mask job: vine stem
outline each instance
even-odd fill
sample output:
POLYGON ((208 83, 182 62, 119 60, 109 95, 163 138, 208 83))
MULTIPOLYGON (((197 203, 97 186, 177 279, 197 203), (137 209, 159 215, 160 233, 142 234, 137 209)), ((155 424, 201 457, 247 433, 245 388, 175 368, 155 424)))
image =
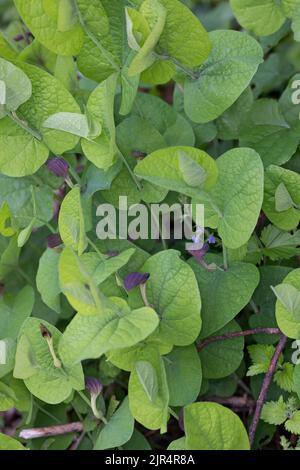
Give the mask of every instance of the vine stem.
POLYGON ((83 423, 79 422, 67 423, 69 424, 56 425, 47 427, 35 428, 25 429, 20 432, 19 437, 27 440, 30 439, 34 439, 42 437, 47 437, 61 435, 76 432, 83 432, 83 423))
POLYGON ((30 134, 35 138, 40 141, 42 141, 42 135, 36 130, 30 127, 27 122, 24 121, 17 116, 16 112, 9 112, 7 115, 10 119, 14 121, 17 125, 26 131, 30 134))
POLYGON ((201 351, 210 344, 219 341, 232 339, 237 337, 241 337, 248 336, 256 334, 263 334, 272 335, 279 334, 282 332, 277 328, 269 328, 259 327, 257 328, 241 331, 226 333, 222 335, 213 336, 206 339, 201 342, 197 345, 197 348, 199 352, 201 351))
POLYGON ((259 396, 257 400, 252 422, 249 431, 249 436, 250 446, 252 447, 254 442, 256 431, 260 418, 263 406, 266 400, 270 384, 276 369, 279 358, 286 344, 287 339, 286 336, 281 333, 280 339, 276 348, 274 354, 272 358, 267 372, 264 378, 259 396))
POLYGON ((228 269, 228 256, 226 247, 224 243, 222 242, 223 259, 224 270, 227 271, 228 269))

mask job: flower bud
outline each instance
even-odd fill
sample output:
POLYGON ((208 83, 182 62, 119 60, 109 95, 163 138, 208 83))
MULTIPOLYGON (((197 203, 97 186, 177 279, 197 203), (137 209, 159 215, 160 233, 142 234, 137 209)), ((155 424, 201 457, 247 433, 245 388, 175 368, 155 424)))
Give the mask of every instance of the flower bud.
POLYGON ((66 178, 68 174, 69 166, 67 162, 67 161, 60 157, 54 157, 47 160, 46 164, 47 168, 55 175, 59 177, 66 178))
POLYGON ((59 246, 63 243, 61 238, 59 234, 50 234, 47 238, 47 240, 48 248, 52 248, 52 249, 59 246))
POLYGON ((85 386, 91 395, 98 396, 102 393, 103 387, 99 380, 94 377, 86 377, 85 380, 85 386))
POLYGON ((146 283, 150 276, 150 274, 146 273, 132 272, 125 277, 124 282, 124 286, 127 291, 131 290, 136 287, 146 283))

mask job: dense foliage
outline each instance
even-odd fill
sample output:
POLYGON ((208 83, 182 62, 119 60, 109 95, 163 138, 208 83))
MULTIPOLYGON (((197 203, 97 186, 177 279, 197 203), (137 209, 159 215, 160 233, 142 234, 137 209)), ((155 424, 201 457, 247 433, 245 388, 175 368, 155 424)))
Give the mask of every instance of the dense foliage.
POLYGON ((297 338, 300 339, 300 230, 300 151, 300 0, 198 0, 1 0, 0 73, 0 330, 0 449, 89 449, 179 449, 204 450, 265 448, 300 449, 300 370, 297 338), (107 202, 118 209, 119 196, 127 196, 129 204, 205 204, 205 245, 199 250, 187 250, 185 240, 167 239, 98 239, 97 205, 107 202), (49 428, 49 433, 36 434, 41 426, 49 428))

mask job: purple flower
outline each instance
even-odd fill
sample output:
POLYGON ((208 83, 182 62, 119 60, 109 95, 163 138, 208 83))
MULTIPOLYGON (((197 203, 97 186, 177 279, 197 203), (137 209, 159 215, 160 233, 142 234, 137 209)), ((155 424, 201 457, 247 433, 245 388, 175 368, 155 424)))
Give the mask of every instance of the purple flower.
POLYGON ((202 260, 205 255, 209 250, 209 244, 207 243, 205 243, 201 249, 197 250, 188 250, 189 253, 198 261, 202 261, 202 260))
POLYGON ((138 160, 142 160, 146 157, 147 153, 137 150, 133 150, 131 154, 132 156, 133 157, 137 159, 138 160))
POLYGON ((24 38, 23 34, 19 34, 14 37, 14 41, 18 42, 23 40, 24 38))
POLYGON ((119 255, 119 251, 109 251, 105 254, 110 258, 115 257, 119 255))
POLYGON ((61 245, 63 243, 61 238, 59 234, 51 234, 47 237, 47 241, 48 247, 53 249, 54 248, 61 245))
POLYGON ((103 385, 101 384, 99 380, 94 377, 86 377, 85 380, 85 385, 86 389, 90 392, 90 394, 96 397, 100 395, 103 389, 103 385))
POLYGON ((150 276, 150 275, 151 274, 147 273, 131 272, 133 273, 128 274, 124 280, 124 286, 127 291, 131 290, 136 287, 142 284, 146 283, 150 276))
POLYGON ((66 178, 68 174, 69 166, 69 165, 66 160, 60 157, 53 157, 46 162, 47 167, 55 176, 66 178))
POLYGON ((210 235, 208 239, 208 244, 214 244, 216 243, 216 239, 214 235, 210 235))
POLYGON ((45 325, 41 323, 40 326, 40 331, 43 338, 50 339, 52 338, 52 334, 51 333, 45 325))

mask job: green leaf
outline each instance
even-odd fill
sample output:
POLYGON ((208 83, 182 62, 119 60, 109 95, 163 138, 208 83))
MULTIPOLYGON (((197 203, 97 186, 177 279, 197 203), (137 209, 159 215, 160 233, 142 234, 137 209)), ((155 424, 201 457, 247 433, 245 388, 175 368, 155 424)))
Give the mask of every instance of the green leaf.
POLYGON ((0 107, 0 118, 5 116, 7 111, 15 111, 24 103, 29 100, 32 94, 32 87, 31 82, 27 75, 22 70, 6 60, 0 57, 0 78, 2 85, 2 91, 0 107))
POLYGON ((300 434, 300 411, 296 411, 291 418, 286 421, 285 424, 285 429, 290 432, 294 434, 300 434))
POLYGON ((281 230, 272 225, 268 225, 268 226, 264 228, 261 234, 261 240, 265 246, 263 250, 263 254, 273 260, 283 259, 287 259, 298 254, 299 250, 298 246, 300 243, 300 231, 297 231, 292 234, 281 230))
MULTIPOLYGON (((244 339, 242 337, 221 341, 216 341, 208 345, 200 351, 200 356, 204 378, 209 379, 220 379, 228 376, 237 370, 240 365, 243 358, 244 343, 244 339)), ((242 331, 237 322, 232 321, 214 334, 217 336, 229 333, 242 331)))
POLYGON ((60 154, 75 147, 79 138, 61 131, 43 128, 43 123, 49 116, 59 112, 63 112, 80 113, 78 105, 72 96, 60 82, 48 73, 37 67, 23 63, 18 63, 18 67, 24 71, 30 80, 32 85, 32 95, 30 99, 20 106, 17 112, 18 114, 17 120, 11 120, 8 116, 0 121, 0 156, 0 171, 6 175, 19 177, 34 174, 48 158, 49 150, 56 154, 60 154), (38 132, 40 134, 39 139, 35 136, 38 132), (22 121, 23 127, 18 124, 22 121))
POLYGON ((205 170, 191 158, 183 152, 179 152, 179 168, 183 178, 185 182, 188 186, 200 188, 204 184, 207 178, 207 174, 205 170))
POLYGON ((184 424, 186 436, 186 448, 189 450, 250 450, 249 442, 246 430, 239 417, 229 409, 216 403, 203 402, 189 405, 184 409, 184 424))
POLYGON ((260 36, 268 36, 276 32, 284 24, 286 17, 290 17, 294 10, 300 5, 298 0, 285 0, 278 2, 271 0, 231 0, 230 2, 234 14, 239 22, 243 27, 260 36))
POLYGON ((220 31, 211 32, 209 35, 212 42, 212 51, 206 62, 200 67, 197 79, 188 79, 185 83, 185 91, 184 100, 185 112, 192 121, 200 123, 205 123, 213 120, 219 116, 232 105, 247 87, 256 72, 259 65, 262 61, 263 57, 261 46, 251 37, 246 34, 235 31, 220 31))
POLYGON ((81 201, 80 187, 74 187, 63 200, 60 211, 58 225, 60 235, 65 245, 77 251, 80 256, 83 253, 87 246, 87 242, 85 232, 84 216, 81 201))
POLYGON ((78 67, 83 74, 89 78, 99 83, 105 80, 120 68, 123 52, 123 39, 125 36, 125 28, 124 7, 123 3, 118 0, 76 0, 79 13, 79 19, 85 33, 83 45, 77 58, 78 67))
MULTIPOLYGON (((149 258, 140 270, 142 272, 149 273, 150 277, 146 284, 146 293, 149 304, 153 306, 160 318, 160 322, 159 327, 155 334, 160 341, 178 346, 186 346, 192 343, 197 337, 200 331, 201 325, 201 300, 196 280, 193 272, 189 266, 179 258, 179 252, 172 250, 157 253, 157 254, 149 258)), ((142 305, 141 297, 138 288, 130 292, 130 303, 136 307, 142 305)))
POLYGON ((278 285, 272 289, 277 298, 280 302, 291 314, 295 315, 299 312, 300 314, 300 294, 299 290, 292 285, 285 283, 278 285))
POLYGON ((262 411, 261 419, 270 424, 279 425, 280 425, 285 422, 288 416, 287 413, 287 407, 284 401, 282 396, 281 395, 279 399, 276 403, 276 401, 272 401, 264 404, 262 411))
POLYGON ((0 449, 1 451, 10 450, 14 450, 12 451, 19 450, 26 450, 24 446, 18 441, 7 435, 0 433, 0 449))
POLYGON ((16 346, 16 342, 14 339, 10 338, 5 338, 0 340, 0 378, 4 377, 11 372, 14 368, 15 360, 16 346))
POLYGON ((74 309, 81 313, 88 315, 95 315, 103 310, 103 298, 100 294, 90 272, 88 271, 87 266, 89 266, 91 257, 93 262, 92 266, 95 267, 95 259, 94 254, 89 253, 79 258, 70 248, 65 248, 61 254, 59 262, 59 280, 62 291, 74 309))
POLYGON ((134 420, 130 411, 129 406, 129 401, 127 396, 109 421, 100 432, 96 439, 95 445, 93 450, 102 450, 120 447, 130 440, 134 430, 134 420))
MULTIPOLYGON (((293 377, 293 389, 299 398, 300 398, 300 363, 298 362, 297 362, 294 368, 293 377)), ((299 361, 298 357, 297 360, 299 361)))
POLYGON ((300 205, 300 193, 299 188, 300 176, 295 172, 271 164, 266 170, 265 177, 265 183, 264 196, 263 209, 269 219, 275 225, 283 230, 290 230, 296 228, 300 220, 300 212, 298 208, 300 205), (280 212, 276 209, 276 191, 280 184, 284 184, 294 204, 293 207, 289 208, 284 211, 280 212))
POLYGON ((18 337, 19 331, 25 321, 31 314, 33 309, 35 298, 33 289, 31 286, 27 286, 20 290, 12 299, 10 295, 0 297, 0 338, 11 338, 15 339, 18 337))
MULTIPOLYGON (((14 377, 23 379, 26 386, 33 395, 49 404, 55 404, 60 403, 68 398, 73 389, 81 391, 84 387, 83 372, 80 364, 70 367, 64 364, 61 368, 55 367, 46 339, 42 335, 40 329, 41 321, 37 318, 31 318, 26 320, 21 329, 18 341, 16 356, 16 362, 14 372, 14 377)), ((58 329, 43 320, 43 323, 52 335, 54 350, 57 350, 58 344, 62 335, 58 329)))
MULTIPOLYGON (((247 305, 259 283, 259 273, 256 267, 249 263, 235 262, 231 262, 228 269, 224 271, 218 269, 213 271, 207 271, 193 259, 188 261, 195 274, 201 294, 202 304, 202 308, 201 315, 203 324, 202 326, 201 337, 205 338, 226 325, 230 321, 247 305)), ((208 254, 206 258, 208 263, 220 263, 221 259, 208 254)))
POLYGON ((167 17, 165 27, 159 41, 159 48, 170 57, 175 59, 183 65, 190 67, 196 67, 203 63, 207 58, 211 50, 211 43, 210 38, 200 22, 187 7, 177 0, 159 0, 167 11, 167 17))
POLYGON ((26 244, 29 239, 31 235, 36 222, 35 217, 26 228, 25 228, 19 233, 18 238, 18 247, 21 248, 26 244))
POLYGON ((92 316, 77 314, 71 321, 67 327, 60 341, 59 348, 60 355, 65 363, 70 364, 75 364, 85 359, 97 358, 109 351, 122 348, 130 347, 144 340, 157 328, 159 320, 153 309, 147 307, 131 310, 125 301, 119 298, 115 298, 103 312, 92 316), (76 342, 76 349, 72 346, 76 342))
POLYGON ((54 129, 70 133, 79 137, 88 138, 90 131, 87 118, 84 114, 71 113, 61 112, 50 116, 44 121, 43 126, 50 129, 54 129))
POLYGON ((300 295, 299 291, 300 273, 300 269, 295 269, 288 274, 283 281, 283 284, 275 287, 274 291, 277 297, 276 308, 276 320, 281 331, 287 336, 294 339, 300 338, 300 295))
POLYGON ((169 395, 164 364, 158 350, 152 347, 148 347, 142 351, 139 357, 139 361, 145 361, 151 364, 152 367, 156 374, 158 387, 157 395, 155 400, 151 401, 141 382, 136 367, 132 370, 129 381, 128 390, 130 410, 137 421, 149 429, 160 429, 162 433, 166 432, 166 427, 168 419, 168 409, 169 395))
POLYGON ((4 280, 5 277, 18 266, 18 261, 20 253, 20 250, 17 245, 17 237, 12 237, 2 253, 1 252, 0 261, 0 280, 4 280))
POLYGON ((252 376, 263 373, 267 373, 270 363, 276 349, 271 345, 254 344, 254 345, 248 346, 248 351, 252 361, 253 365, 248 368, 247 376, 252 376))
POLYGON ((83 44, 83 31, 76 17, 76 12, 73 0, 45 0, 41 2, 38 0, 15 0, 15 4, 22 18, 36 38, 46 47, 57 54, 66 56, 78 54, 83 44))
POLYGON ((143 45, 139 49, 128 69, 128 75, 131 76, 141 73, 155 62, 156 58, 153 52, 157 44, 164 29, 167 15, 167 11, 158 0, 151 1, 145 0, 141 7, 141 13, 145 13, 151 15, 151 30, 143 45))
MULTIPOLYGON (((191 123, 177 110, 158 97, 150 94, 142 93, 138 93, 133 105, 132 114, 136 115, 152 124, 152 125, 161 135, 168 146, 194 146, 195 140, 195 135, 191 123)), ((150 153, 163 147, 161 143, 159 147, 148 150, 147 153, 150 153)), ((148 143, 148 139, 144 138, 145 144, 148 143)), ((133 132, 138 136, 140 132, 133 132)), ((132 133, 134 130, 134 126, 132 126, 132 133)))
POLYGON ((294 384, 293 380, 294 368, 293 364, 292 364, 288 362, 282 365, 277 371, 274 376, 274 380, 279 387, 284 390, 288 392, 290 392, 294 391, 294 384))
MULTIPOLYGON (((266 168, 271 164, 282 164, 288 161, 295 152, 299 143, 299 132, 300 126, 299 119, 297 125, 291 125, 287 122, 278 102, 272 99, 257 99, 248 113, 244 115, 241 124, 239 134, 240 145, 246 147, 252 147, 260 156, 266 168)), ((289 106, 290 108, 291 99, 289 99, 289 106)))
POLYGON ((7 60, 13 60, 17 58, 18 53, 17 51, 11 44, 3 33, 2 31, 0 34, 0 42, 1 52, 1 56, 7 60))
POLYGON ((47 249, 40 258, 39 263, 39 267, 37 273, 36 280, 37 288, 41 295, 43 302, 53 310, 60 314, 61 309, 60 304, 60 297, 61 289, 59 284, 58 273, 58 267, 60 254, 52 249, 47 249))
POLYGON ((114 98, 117 82, 117 76, 114 74, 97 86, 90 96, 87 103, 87 113, 102 130, 100 135, 93 140, 87 140, 83 139, 81 142, 83 151, 87 158, 95 165, 99 168, 106 170, 116 161, 116 156, 117 150, 115 140, 114 107, 114 98))
POLYGON ((13 390, 3 382, 0 382, 0 412, 4 412, 9 410, 14 407, 17 400, 17 398, 13 390))
MULTIPOLYGON (((219 172, 219 177, 216 184, 205 198, 205 224, 213 228, 218 228, 218 232, 226 247, 234 249, 239 248, 249 240, 257 222, 262 205, 263 195, 263 166, 259 155, 251 149, 243 148, 231 149, 216 160, 219 172)), ((196 199, 197 202, 201 202, 201 199, 196 199)))
MULTIPOLYGON (((198 194, 200 185, 206 190, 212 188, 216 182, 218 173, 215 161, 206 153, 200 150, 189 147, 179 146, 158 150, 150 154, 136 165, 135 172, 138 176, 156 185, 192 196, 198 194), (189 171, 191 166, 197 166, 198 172, 202 174, 201 182, 199 176, 197 182, 199 185, 197 189, 186 182, 185 178, 187 178, 186 172, 189 171), (185 173, 182 175, 182 155, 185 162, 185 173), (203 179, 204 171, 207 175, 205 182, 203 179), (186 169, 187 165, 189 165, 189 170, 186 169)), ((193 179, 192 183, 195 187, 195 182, 193 179)))
POLYGON ((144 391, 146 394, 148 399, 153 403, 156 401, 158 393, 158 382, 156 372, 152 366, 150 362, 144 361, 138 361, 135 365, 135 369, 140 383, 143 387, 144 391))
POLYGON ((45 179, 40 175, 41 179, 37 182, 34 177, 14 178, 8 177, 4 175, 0 175, 0 198, 6 201, 10 209, 12 218, 12 226, 15 228, 25 228, 36 216, 36 228, 51 220, 53 213, 53 188, 50 187, 45 179))
POLYGON ((198 396, 199 395, 202 381, 202 371, 200 359, 194 344, 186 347, 175 347, 168 355, 164 356, 164 361, 170 397, 169 402, 170 406, 184 406, 195 401, 198 396))
POLYGON ((7 222, 11 220, 12 217, 9 205, 5 202, 1 205, 0 212, 0 234, 4 236, 5 237, 10 237, 14 235, 15 231, 7 222))
POLYGON ((275 208, 277 212, 283 212, 291 208, 295 205, 284 183, 280 183, 276 190, 275 195, 275 208))

